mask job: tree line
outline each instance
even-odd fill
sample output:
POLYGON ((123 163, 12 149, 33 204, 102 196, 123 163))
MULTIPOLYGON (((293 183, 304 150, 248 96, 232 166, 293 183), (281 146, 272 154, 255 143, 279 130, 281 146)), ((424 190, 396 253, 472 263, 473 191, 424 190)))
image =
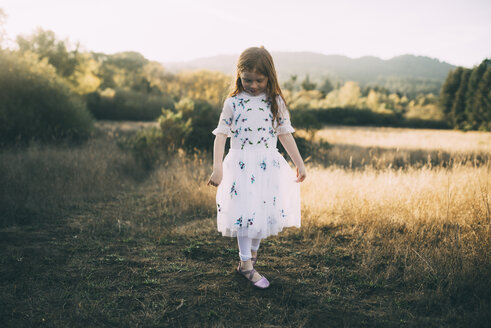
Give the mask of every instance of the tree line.
POLYGON ((466 130, 482 130, 491 131, 491 59, 485 59, 481 64, 471 69, 459 67, 449 73, 442 87, 440 95, 440 105, 447 121, 451 127, 466 130))
MULTIPOLYGON (((51 31, 39 29, 30 36, 17 36, 18 50, 0 49, 0 143, 26 142, 32 139, 53 140, 66 138, 83 139, 90 135, 94 119, 123 120, 159 120, 169 131, 173 131, 169 124, 176 124, 182 131, 176 133, 188 147, 206 147, 210 141, 211 135, 232 77, 222 73, 204 70, 170 73, 158 62, 149 60, 137 52, 126 52, 111 54, 83 51, 78 44, 72 44, 67 40, 61 40, 51 31)), ((298 127, 315 128, 321 124, 342 124, 429 127, 490 130, 490 62, 487 58, 481 65, 472 69, 459 68, 450 72, 439 95, 422 94, 412 97, 377 86, 362 87, 352 81, 332 83, 328 78, 318 84, 311 81, 308 75, 301 81, 294 74, 283 85, 284 93, 298 127)))

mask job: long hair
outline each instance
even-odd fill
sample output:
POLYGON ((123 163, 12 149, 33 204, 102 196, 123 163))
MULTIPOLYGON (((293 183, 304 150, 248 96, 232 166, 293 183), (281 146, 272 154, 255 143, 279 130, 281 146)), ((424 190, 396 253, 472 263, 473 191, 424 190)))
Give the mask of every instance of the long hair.
POLYGON ((250 47, 243 51, 239 57, 236 70, 236 77, 231 87, 229 97, 235 96, 244 90, 240 77, 240 74, 245 71, 251 72, 255 71, 267 77, 268 79, 266 90, 267 100, 269 101, 273 117, 272 124, 275 120, 278 124, 278 104, 276 100, 277 96, 280 96, 285 103, 286 103, 278 82, 276 71, 272 57, 268 51, 262 46, 260 47, 250 47))

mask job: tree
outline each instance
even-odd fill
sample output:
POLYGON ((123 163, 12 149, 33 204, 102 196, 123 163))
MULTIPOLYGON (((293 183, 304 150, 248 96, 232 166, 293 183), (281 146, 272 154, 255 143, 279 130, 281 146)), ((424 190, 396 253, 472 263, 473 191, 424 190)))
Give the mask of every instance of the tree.
POLYGON ((473 114, 478 129, 490 131, 491 129, 491 65, 490 61, 486 59, 487 68, 481 79, 478 84, 476 91, 474 94, 474 101, 473 103, 475 110, 473 114))
POLYGON ((334 89, 334 88, 331 82, 328 78, 325 78, 322 84, 319 88, 319 91, 321 91, 323 95, 324 96, 325 96, 334 89))
POLYGON ((310 79, 309 74, 307 74, 304 80, 301 84, 302 89, 306 91, 310 91, 315 89, 316 88, 316 84, 311 82, 310 79))
POLYGON ((466 97, 468 82, 471 70, 463 68, 460 81, 459 86, 455 94, 455 98, 452 104, 451 112, 452 122, 454 127, 463 127, 463 125, 466 121, 465 109, 466 97))
POLYGON ((340 88, 338 98, 339 102, 342 107, 356 107, 359 101, 361 96, 361 92, 360 88, 357 83, 352 81, 348 81, 340 88))
POLYGON ((443 112, 448 122, 453 125, 452 107, 455 99, 456 93, 459 87, 461 81, 461 77, 464 70, 465 69, 461 67, 456 68, 456 69, 449 72, 445 80, 440 92, 440 100, 439 102, 443 112))
POLYGON ((57 40, 54 32, 49 30, 43 30, 42 28, 38 28, 36 32, 32 35, 27 37, 17 36, 17 41, 21 54, 29 51, 37 54, 41 58, 39 59, 47 58, 50 64, 54 66, 58 75, 65 78, 68 77, 74 73, 79 59, 78 44, 72 51, 67 48, 68 41, 57 40))
POLYGON ((478 89, 479 84, 482 79, 484 74, 489 67, 491 67, 491 62, 489 59, 485 59, 479 66, 473 69, 470 75, 469 79, 468 86, 465 98, 465 110, 466 120, 469 125, 474 129, 478 127, 479 123, 478 124, 479 119, 478 116, 479 109, 476 105, 476 93, 478 89))
POLYGON ((283 87, 285 89, 291 92, 292 92, 296 89, 297 75, 290 75, 290 77, 288 81, 284 82, 283 87))

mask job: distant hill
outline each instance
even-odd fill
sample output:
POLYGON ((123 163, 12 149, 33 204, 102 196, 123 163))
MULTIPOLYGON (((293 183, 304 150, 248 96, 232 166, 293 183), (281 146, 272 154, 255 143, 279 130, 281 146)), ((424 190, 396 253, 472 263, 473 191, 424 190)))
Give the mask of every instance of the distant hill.
MULTIPOLYGON (((272 52, 281 83, 289 79, 291 75, 297 75, 300 82, 308 74, 313 82, 320 82, 327 77, 334 83, 351 80, 358 82, 360 86, 375 85, 394 91, 412 94, 416 92, 438 92, 449 71, 457 67, 430 57, 412 55, 408 54, 395 57, 385 60, 372 56, 367 56, 353 59, 343 55, 327 55, 309 52, 272 52)), ((173 72, 185 69, 204 69, 220 71, 227 74, 233 74, 238 55, 221 55, 184 62, 163 63, 164 67, 173 72)))

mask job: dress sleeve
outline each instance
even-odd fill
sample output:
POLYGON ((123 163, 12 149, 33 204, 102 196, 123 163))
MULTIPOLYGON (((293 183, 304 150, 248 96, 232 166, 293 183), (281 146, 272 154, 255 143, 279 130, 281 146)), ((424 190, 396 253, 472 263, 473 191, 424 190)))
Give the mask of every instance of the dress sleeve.
POLYGON ((288 110, 284 101, 281 96, 277 96, 278 108, 278 126, 276 127, 276 131, 277 135, 296 132, 295 131, 295 130, 292 126, 290 120, 290 116, 288 110))
POLYGON ((220 134, 224 134, 228 136, 226 137, 231 137, 232 135, 231 129, 233 118, 234 117, 232 107, 230 102, 230 98, 226 100, 225 99, 224 105, 219 119, 218 126, 211 132, 215 135, 220 134))

